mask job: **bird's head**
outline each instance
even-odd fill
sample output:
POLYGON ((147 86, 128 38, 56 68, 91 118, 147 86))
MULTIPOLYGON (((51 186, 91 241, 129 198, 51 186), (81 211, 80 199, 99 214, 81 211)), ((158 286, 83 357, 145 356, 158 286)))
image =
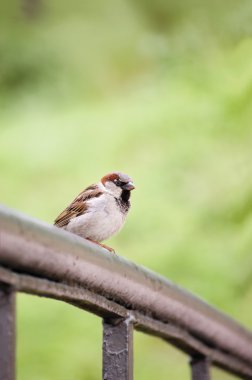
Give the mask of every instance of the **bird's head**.
POLYGON ((106 191, 112 195, 116 198, 124 197, 129 199, 130 197, 130 193, 135 187, 132 180, 128 175, 118 172, 115 172, 107 174, 101 180, 102 185, 105 187, 106 191))

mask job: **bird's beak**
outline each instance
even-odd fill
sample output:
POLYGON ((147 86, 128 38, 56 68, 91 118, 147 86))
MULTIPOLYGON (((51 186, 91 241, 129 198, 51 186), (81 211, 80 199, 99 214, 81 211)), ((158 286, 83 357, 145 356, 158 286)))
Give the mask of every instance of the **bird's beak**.
POLYGON ((135 185, 134 187, 133 182, 131 182, 131 181, 127 183, 122 186, 123 191, 124 190, 128 190, 130 191, 134 189, 135 189, 135 185))

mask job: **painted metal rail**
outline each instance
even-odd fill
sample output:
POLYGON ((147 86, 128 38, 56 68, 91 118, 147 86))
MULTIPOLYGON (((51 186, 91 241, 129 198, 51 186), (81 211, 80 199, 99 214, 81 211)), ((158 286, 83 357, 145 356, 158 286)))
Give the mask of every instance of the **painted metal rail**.
POLYGON ((0 205, 0 380, 15 380, 15 295, 18 291, 48 297, 67 302, 97 315, 103 318, 103 380, 133 380, 133 330, 136 329, 152 335, 160 337, 189 355, 192 380, 210 380, 210 366, 214 365, 243 379, 252 379, 252 333, 230 318, 209 305, 199 298, 178 287, 163 277, 113 254, 109 254, 104 250, 85 240, 52 226, 27 217, 0 205))

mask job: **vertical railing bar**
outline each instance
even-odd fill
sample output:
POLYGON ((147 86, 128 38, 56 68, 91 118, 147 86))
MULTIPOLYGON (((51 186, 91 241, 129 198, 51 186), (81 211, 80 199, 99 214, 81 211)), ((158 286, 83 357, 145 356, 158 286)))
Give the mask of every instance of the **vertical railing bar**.
POLYGON ((10 285, 0 284, 0 380, 15 380, 15 328, 15 293, 10 285))
POLYGON ((128 318, 123 320, 121 319, 106 321, 108 320, 103 320, 103 380, 133 380, 133 322, 131 318, 128 318))
POLYGON ((200 357, 192 357, 190 362, 191 368, 191 375, 192 373, 191 379, 194 380, 210 380, 210 362, 208 358, 202 356, 200 357))

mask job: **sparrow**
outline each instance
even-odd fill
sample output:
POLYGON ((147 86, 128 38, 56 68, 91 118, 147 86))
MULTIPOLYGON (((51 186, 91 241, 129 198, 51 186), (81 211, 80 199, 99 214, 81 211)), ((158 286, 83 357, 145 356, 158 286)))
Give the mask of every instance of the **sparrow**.
POLYGON ((54 222, 55 226, 59 227, 78 235, 114 253, 114 249, 105 245, 100 242, 109 238, 116 233, 122 228, 131 205, 130 202, 131 191, 135 188, 132 180, 128 175, 117 172, 112 172, 101 178, 100 182, 91 185, 83 190, 57 218, 54 222))

